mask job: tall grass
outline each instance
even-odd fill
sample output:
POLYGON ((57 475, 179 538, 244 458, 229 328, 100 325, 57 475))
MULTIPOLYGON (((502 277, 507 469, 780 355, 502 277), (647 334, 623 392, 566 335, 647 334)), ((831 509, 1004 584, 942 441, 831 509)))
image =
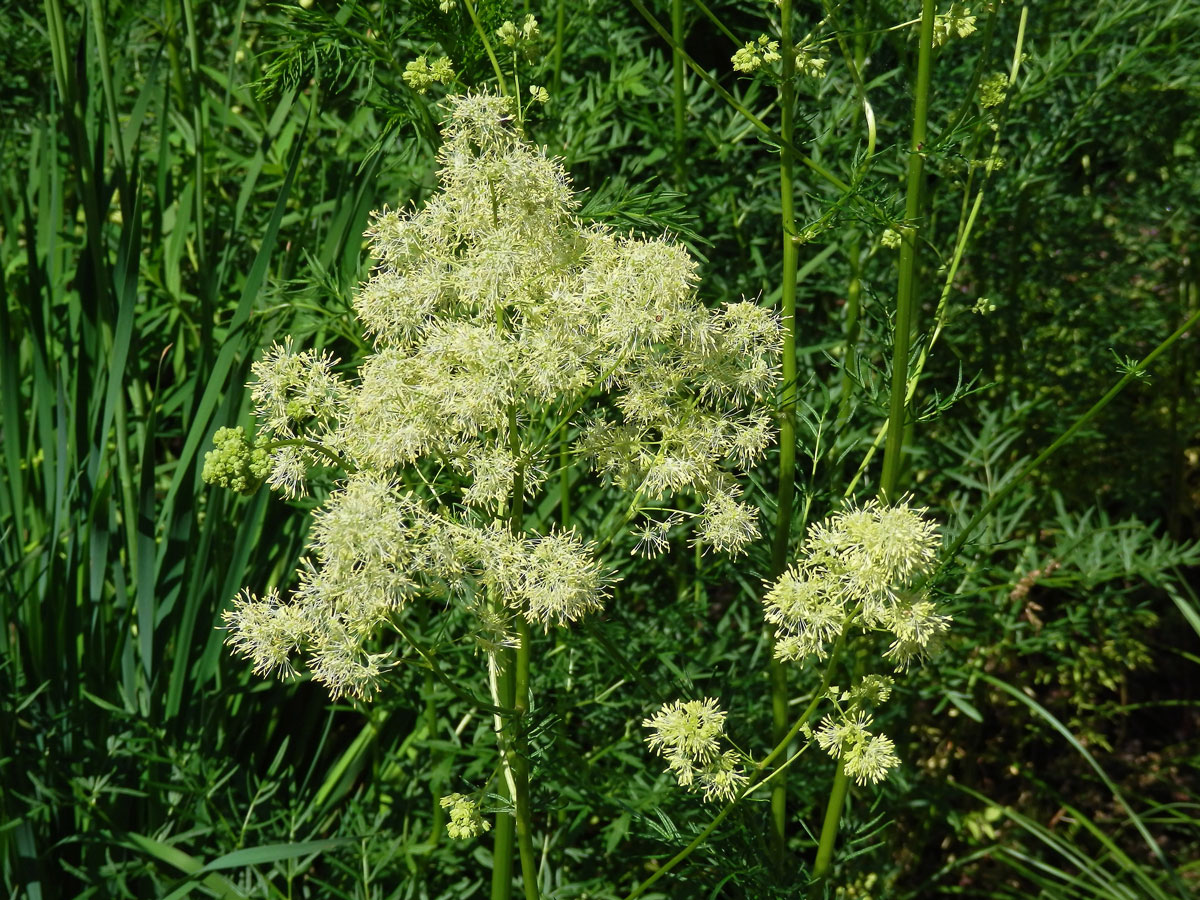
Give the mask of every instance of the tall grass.
POLYGON ((197 466, 215 427, 240 416, 235 391, 273 319, 302 320, 305 315, 272 301, 265 285, 286 283, 306 243, 317 266, 352 265, 336 278, 353 279, 369 193, 357 183, 354 160, 309 163, 317 98, 286 93, 269 106, 252 97, 234 57, 245 8, 215 10, 199 28, 190 4, 176 5, 68 8, 49 0, 43 24, 55 88, 25 132, 25 152, 8 145, 2 228, 6 302, 0 312, 4 478, 0 507, 4 583, 3 680, 5 768, 3 854, 7 888, 34 898, 72 896, 87 885, 124 884, 119 893, 147 897, 161 881, 150 859, 233 849, 254 833, 230 828, 219 785, 196 780, 204 768, 239 781, 267 763, 281 740, 326 745, 327 718, 318 708, 282 725, 272 714, 286 693, 247 693, 243 676, 226 674, 215 615, 244 579, 277 577, 294 560, 303 533, 257 498, 241 503, 200 491, 197 466), (323 204, 313 190, 333 190, 352 183, 351 200, 311 216, 323 204), (236 46, 209 59, 202 51, 231 28, 236 46), (296 190, 298 171, 306 173, 303 195, 296 190))

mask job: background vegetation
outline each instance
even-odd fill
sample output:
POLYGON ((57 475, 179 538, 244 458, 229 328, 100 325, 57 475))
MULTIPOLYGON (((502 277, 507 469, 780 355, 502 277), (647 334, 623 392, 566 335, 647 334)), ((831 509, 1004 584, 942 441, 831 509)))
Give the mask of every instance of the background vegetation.
MULTIPOLYGON (((160 0, 1 5, 0 308, 0 857, 5 894, 16 897, 471 897, 486 893, 488 844, 449 842, 436 798, 488 770, 489 724, 418 666, 401 669, 373 706, 331 704, 319 686, 258 680, 223 650, 218 617, 241 585, 287 585, 305 541, 304 505, 207 489, 198 473, 215 428, 247 420, 246 374, 261 348, 283 333, 352 361, 365 348, 350 302, 368 264, 361 237, 370 209, 421 202, 433 187, 438 97, 413 93, 400 76, 417 53, 447 52, 465 85, 485 85, 492 69, 461 8, 447 16, 434 0, 288 6, 160 0)), ((1188 333, 1143 373, 1135 365, 1200 307, 1194 260, 1200 192, 1200 14, 1191 2, 1049 0, 1030 7, 1021 72, 999 128, 1000 157, 940 318, 938 285, 993 132, 975 100, 979 79, 1010 67, 1021 7, 1007 2, 973 35, 938 50, 925 147, 925 226, 916 334, 942 329, 916 397, 904 482, 953 540, 989 499, 999 498, 939 585, 954 602, 955 625, 944 653, 907 681, 885 724, 904 766, 879 789, 853 790, 829 893, 858 897, 1185 896, 1200 885, 1200 619, 1195 566, 1200 562, 1200 350, 1188 333), (1126 372, 1138 375, 1070 444, 1026 477, 1021 465, 1047 447, 1126 372)), ((643 746, 640 719, 668 697, 720 695, 736 740, 759 751, 771 719, 758 595, 771 561, 766 544, 735 565, 678 548, 668 557, 641 563, 616 542, 624 577, 602 621, 546 652, 531 748, 547 896, 622 897, 712 817, 664 777, 643 746)), ((528 130, 567 165, 590 219, 650 234, 673 233, 703 260, 701 294, 711 306, 742 297, 780 302, 779 150, 692 68, 676 92, 671 47, 636 7, 620 0, 491 2, 477 4, 487 30, 532 11, 541 21, 544 51, 533 70, 551 94, 528 130)), ((871 163, 852 204, 801 169, 796 187, 798 250, 798 489, 816 518, 843 494, 887 414, 896 262, 879 235, 900 220, 916 58, 914 2, 853 0, 796 6, 810 28, 832 13, 865 75, 879 140, 867 161, 861 106, 836 41, 829 43, 828 77, 800 81, 795 143, 841 177, 871 163)), ((766 803, 748 803, 690 863, 654 886, 660 896, 795 897, 811 856, 832 763, 808 758, 791 775, 795 872, 772 872, 763 844, 766 803)), ((730 55, 766 30, 771 4, 724 1, 678 7, 685 49, 714 82, 777 128, 774 85, 734 76, 730 55)), ((574 486, 572 516, 599 522, 612 504, 604 486, 583 480, 574 486)), ((753 496, 770 513, 775 490, 770 461, 753 496)), ((672 3, 646 7, 669 33, 672 3)), ((860 478, 866 496, 879 480, 877 458, 860 478)), ((445 662, 474 678, 470 654, 445 662)))

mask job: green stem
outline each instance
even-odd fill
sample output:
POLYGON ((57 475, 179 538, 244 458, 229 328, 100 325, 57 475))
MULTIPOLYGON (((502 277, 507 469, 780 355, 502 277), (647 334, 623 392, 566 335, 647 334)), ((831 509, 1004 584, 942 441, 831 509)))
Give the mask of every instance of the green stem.
POLYGON ((825 878, 831 867, 841 813, 847 793, 849 780, 843 764, 839 762, 829 798, 812 875, 814 879, 825 878))
POLYGON ((529 707, 529 684, 531 653, 531 637, 529 623, 522 617, 518 617, 518 633, 519 645, 516 651, 516 668, 514 682, 514 705, 518 712, 511 725, 515 733, 509 744, 509 761, 515 788, 514 804, 516 829, 522 876, 522 883, 526 900, 539 900, 536 853, 532 841, 528 759, 523 735, 529 707))
POLYGON ((565 11, 568 0, 559 0, 556 10, 555 19, 555 44, 553 54, 553 66, 552 93, 557 97, 560 90, 564 50, 565 28, 565 11))
MULTIPOLYGON (((990 179, 990 173, 985 176, 985 186, 981 187, 968 211, 966 209, 969 193, 964 195, 964 215, 961 219, 955 245, 934 316, 934 324, 929 338, 909 372, 905 398, 906 407, 911 405, 920 376, 947 319, 949 300, 956 275, 983 201, 986 184, 990 179)), ((889 422, 884 422, 845 491, 845 497, 851 496, 858 481, 866 471, 888 429, 889 422)), ((1021 13, 1009 79, 1010 88, 1016 83, 1022 54, 1023 41, 1027 20, 1028 8, 1024 7, 1021 13)), ((999 132, 996 133, 989 159, 997 159, 999 152, 999 132)), ((968 177, 968 190, 971 185, 968 177)))
MULTIPOLYGON (((906 207, 906 224, 903 228, 895 325, 891 395, 880 497, 885 501, 897 499, 909 394, 908 357, 913 326, 916 285, 916 252, 922 206, 923 148, 926 139, 928 104, 931 84, 933 23, 935 12, 934 0, 922 0, 922 15, 919 41, 917 80, 914 101, 914 118, 910 143, 906 207)), ((848 790, 848 780, 840 762, 830 792, 812 875, 817 880, 826 877, 831 869, 841 815, 848 790)))
POLYGON ((931 84, 933 23, 935 12, 934 0, 922 0, 922 14, 918 56, 917 81, 914 100, 914 115, 909 154, 906 205, 906 223, 901 229, 901 237, 897 305, 894 327, 893 366, 889 415, 880 493, 885 500, 895 500, 897 496, 906 424, 909 350, 914 321, 917 246, 922 208, 923 149, 926 138, 928 105, 931 84))
POLYGON ((742 42, 729 29, 719 17, 701 0, 693 0, 694 5, 729 39, 734 47, 738 48, 742 46, 742 42))
POLYGON ((500 65, 481 21, 478 16, 473 0, 463 0, 476 31, 480 37, 497 78, 501 95, 507 96, 508 92, 506 83, 500 65))
POLYGON ((795 160, 805 166, 837 189, 847 193, 852 187, 806 155, 801 153, 789 140, 785 140, 726 90, 720 84, 713 76, 691 58, 682 47, 678 45, 650 12, 646 8, 642 0, 632 0, 633 5, 659 35, 665 41, 675 50, 679 52, 688 66, 716 93, 728 104, 769 139, 778 145, 791 151, 795 160))
MULTIPOLYGON (((791 150, 794 129, 795 85, 795 57, 791 51, 792 0, 781 0, 781 36, 784 47, 782 79, 780 90, 781 123, 780 182, 782 246, 781 312, 784 329, 782 360, 783 389, 780 407, 780 451, 777 514, 772 552, 772 576, 777 577, 786 569, 790 554, 791 524, 795 492, 797 377, 796 341, 796 285, 799 248, 796 239, 794 196, 795 153, 791 150)), ((770 850, 776 873, 782 872, 786 859, 787 783, 782 773, 774 782, 771 789, 770 850)), ((774 655, 774 637, 772 633, 769 670, 774 741, 779 742, 788 727, 788 688, 786 667, 774 655)))
MULTIPOLYGON (((491 891, 490 900, 510 900, 512 893, 513 857, 515 830, 515 817, 500 812, 496 817, 494 829, 491 891)), ((513 707, 513 675, 511 663, 512 654, 510 650, 496 649, 492 653, 490 677, 493 681, 493 703, 499 707, 513 707)), ((494 722, 502 765, 507 774, 511 775, 507 754, 507 744, 506 731, 509 727, 502 718, 496 716, 494 722)), ((498 787, 498 792, 508 796, 516 806, 514 785, 505 777, 498 787)))
POLYGON ((672 0, 671 11, 672 39, 673 43, 672 58, 675 172, 677 189, 683 190, 686 182, 685 151, 685 113, 683 40, 684 42, 683 0, 672 0))
MULTIPOLYGON (((515 651, 515 669, 512 674, 512 701, 517 713, 508 723, 504 750, 512 781, 516 832, 522 875, 522 883, 526 900, 539 900, 536 856, 532 842, 528 760, 523 738, 530 703, 531 633, 528 621, 521 615, 516 618, 518 645, 515 651)), ((514 475, 508 520, 513 535, 519 535, 523 525, 524 503, 524 464, 519 462, 514 475)), ((522 460, 516 408, 515 404, 508 411, 509 446, 514 459, 522 460)))

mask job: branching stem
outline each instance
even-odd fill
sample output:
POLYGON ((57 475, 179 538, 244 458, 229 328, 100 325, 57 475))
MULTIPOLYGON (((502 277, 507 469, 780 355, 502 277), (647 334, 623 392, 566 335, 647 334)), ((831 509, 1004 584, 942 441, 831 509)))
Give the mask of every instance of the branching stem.
POLYGON ((808 706, 770 753, 758 763, 751 775, 748 784, 739 797, 728 803, 706 827, 682 850, 664 864, 626 896, 625 900, 633 900, 643 894, 656 882, 681 863, 706 841, 713 832, 735 807, 767 782, 779 778, 772 772, 778 772, 780 767, 772 770, 773 765, 786 751, 791 742, 810 719, 825 696, 844 647, 845 636, 860 611, 855 608, 843 623, 842 630, 833 648, 821 682, 808 706))

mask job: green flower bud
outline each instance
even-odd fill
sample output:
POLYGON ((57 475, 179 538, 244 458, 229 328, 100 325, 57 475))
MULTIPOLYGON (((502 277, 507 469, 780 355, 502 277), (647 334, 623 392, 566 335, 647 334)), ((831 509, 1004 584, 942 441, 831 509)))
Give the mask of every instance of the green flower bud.
POLYGON ((994 73, 981 81, 979 87, 979 101, 981 106, 986 109, 998 106, 1004 101, 1007 89, 1007 77, 1002 73, 994 73))

